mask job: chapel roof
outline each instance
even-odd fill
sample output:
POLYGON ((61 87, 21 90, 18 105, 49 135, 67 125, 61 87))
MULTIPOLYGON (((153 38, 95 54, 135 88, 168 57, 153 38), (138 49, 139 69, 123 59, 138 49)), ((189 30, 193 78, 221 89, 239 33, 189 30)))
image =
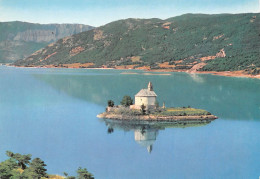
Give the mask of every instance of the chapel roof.
POLYGON ((139 97, 153 96, 157 96, 155 92, 153 91, 151 91, 147 89, 142 89, 134 96, 139 97))

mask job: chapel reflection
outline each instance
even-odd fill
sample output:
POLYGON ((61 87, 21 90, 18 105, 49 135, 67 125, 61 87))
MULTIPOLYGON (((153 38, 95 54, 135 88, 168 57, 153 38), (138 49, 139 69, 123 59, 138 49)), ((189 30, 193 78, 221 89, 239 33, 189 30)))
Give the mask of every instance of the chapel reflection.
POLYGON ((153 145, 156 140, 156 138, 158 134, 158 129, 149 128, 151 127, 149 126, 148 125, 146 129, 143 125, 142 129, 137 129, 134 131, 135 141, 140 145, 148 149, 147 150, 150 154, 152 151, 153 145))
POLYGON ((133 131, 134 133, 134 138, 136 142, 137 143, 141 146, 147 149, 148 153, 151 153, 153 149, 154 144, 156 140, 160 130, 163 130, 167 128, 178 128, 195 127, 204 126, 210 123, 211 122, 210 120, 206 122, 194 122, 190 123, 186 122, 157 122, 137 121, 125 121, 117 120, 105 119, 101 119, 101 121, 105 122, 105 123, 108 128, 107 127, 107 132, 108 134, 112 134, 115 130, 122 130, 127 132, 129 131, 133 131))

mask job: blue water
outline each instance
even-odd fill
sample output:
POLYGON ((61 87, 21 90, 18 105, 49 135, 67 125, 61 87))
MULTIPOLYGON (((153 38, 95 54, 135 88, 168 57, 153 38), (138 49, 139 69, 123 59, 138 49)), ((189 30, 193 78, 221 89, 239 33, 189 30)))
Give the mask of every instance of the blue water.
POLYGON ((66 172, 73 176, 79 166, 87 168, 97 178, 232 178, 259 178, 260 171, 260 79, 235 78, 207 75, 191 75, 184 73, 165 73, 171 75, 159 75, 162 73, 152 73, 146 74, 140 71, 129 71, 134 74, 121 74, 127 71, 113 70, 73 69, 38 69, 6 67, 2 66, 0 70, 0 161, 7 159, 4 152, 8 150, 24 154, 30 153, 34 157, 40 157, 47 165, 48 173, 59 174, 66 172), (148 81, 152 81, 160 104, 165 102, 167 106, 189 106, 205 109, 218 116, 217 120, 199 127, 185 127, 150 129, 156 132, 151 153, 148 152, 145 146, 135 141, 135 128, 115 127, 113 133, 108 133, 109 124, 97 118, 96 115, 104 111, 108 99, 112 99, 118 104, 125 93, 133 96, 142 88, 146 88, 148 81))

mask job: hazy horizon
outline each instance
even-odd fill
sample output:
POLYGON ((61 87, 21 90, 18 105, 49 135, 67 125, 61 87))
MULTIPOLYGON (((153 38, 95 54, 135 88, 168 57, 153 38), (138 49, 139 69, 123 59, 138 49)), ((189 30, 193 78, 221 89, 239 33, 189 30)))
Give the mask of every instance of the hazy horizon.
POLYGON ((43 24, 84 24, 97 27, 117 20, 131 18, 147 19, 154 18, 166 19, 172 17, 178 16, 189 13, 194 14, 229 14, 252 13, 260 13, 260 0, 232 0, 228 1, 222 0, 187 0, 185 3, 180 0, 145 0, 141 1, 135 0, 130 1, 126 0, 109 0, 105 1, 101 0, 79 0, 72 2, 68 0, 25 0, 21 1, 17 0, 0 0, 0 21, 3 22, 18 21, 43 24))
MULTIPOLYGON (((31 22, 27 21, 16 20, 8 21, 0 21, 1 22, 19 22, 30 23, 43 25, 60 24, 71 24, 88 25, 94 27, 99 27, 110 23, 115 21, 129 19, 150 19, 154 18, 164 20, 171 18, 180 16, 188 14, 198 14, 209 15, 213 15, 230 14, 248 14, 246 13, 224 13, 214 14, 198 13, 186 13, 184 14, 178 15, 170 17, 164 18, 165 19, 155 17, 149 18, 139 18, 129 17, 121 19, 114 20, 110 22, 108 22, 105 24, 98 26, 94 26, 90 24, 76 23, 48 23, 31 22)), ((256 14, 255 13, 259 14, 259 12, 249 12, 247 13, 252 13, 256 14)))

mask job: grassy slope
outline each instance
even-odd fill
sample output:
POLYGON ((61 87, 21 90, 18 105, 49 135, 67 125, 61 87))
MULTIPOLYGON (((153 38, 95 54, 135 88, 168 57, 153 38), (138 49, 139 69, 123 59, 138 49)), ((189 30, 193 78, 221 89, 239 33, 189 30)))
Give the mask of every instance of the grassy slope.
POLYGON ((183 108, 180 107, 176 108, 166 108, 166 110, 161 112, 162 113, 158 113, 158 115, 163 116, 195 116, 206 115, 210 115, 210 113, 208 111, 200 109, 190 108, 183 108))
POLYGON ((164 20, 156 19, 129 19, 112 22, 106 25, 90 31, 77 34, 66 40, 60 40, 52 46, 47 47, 36 55, 32 55, 27 59, 17 62, 16 65, 40 65, 55 64, 53 65, 81 62, 79 63, 93 62, 97 68, 103 65, 113 66, 120 65, 136 64, 139 66, 149 65, 153 68, 159 68, 157 63, 168 62, 175 65, 178 60, 184 60, 175 67, 175 69, 190 69, 193 65, 201 62, 201 57, 214 56, 223 48, 226 53, 226 57, 207 61, 207 65, 201 70, 214 70, 218 71, 248 69, 250 65, 260 67, 260 35, 260 13, 254 14, 237 14, 233 15, 229 14, 212 15, 194 14, 188 14, 164 20), (130 58, 134 56, 138 56, 142 59, 137 62, 132 62, 130 58), (79 46, 82 50, 75 54, 70 53, 79 46), (47 57, 52 54, 54 55, 47 57))

